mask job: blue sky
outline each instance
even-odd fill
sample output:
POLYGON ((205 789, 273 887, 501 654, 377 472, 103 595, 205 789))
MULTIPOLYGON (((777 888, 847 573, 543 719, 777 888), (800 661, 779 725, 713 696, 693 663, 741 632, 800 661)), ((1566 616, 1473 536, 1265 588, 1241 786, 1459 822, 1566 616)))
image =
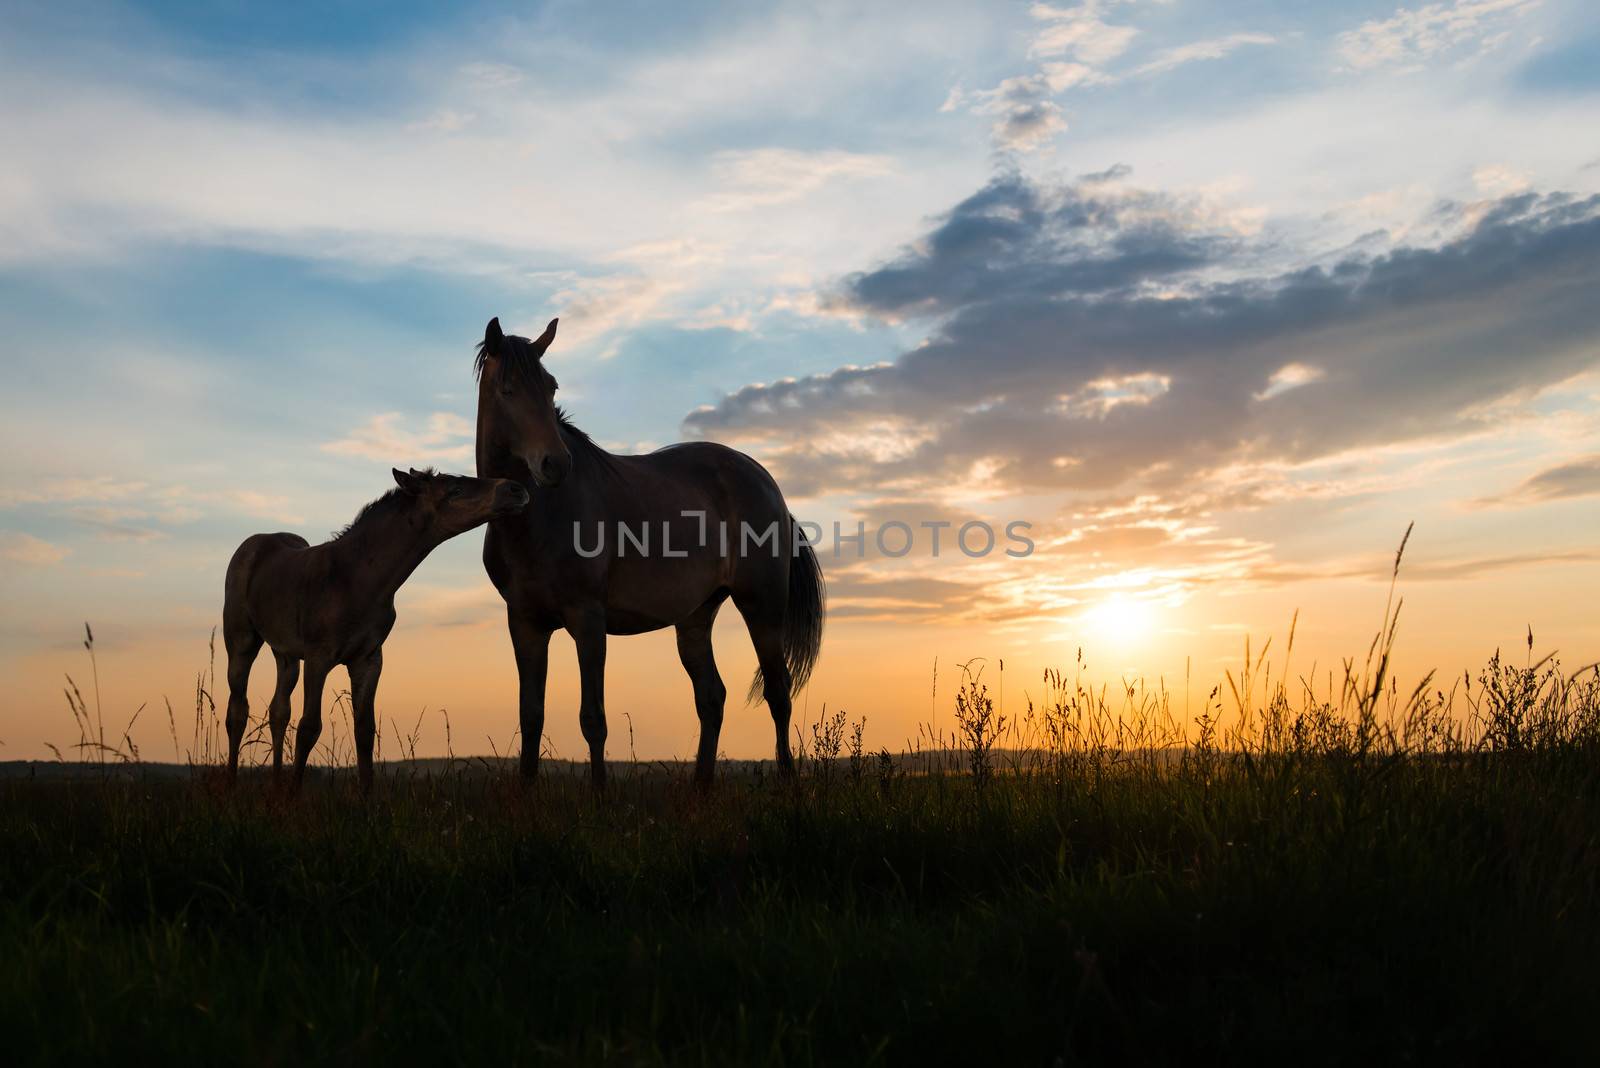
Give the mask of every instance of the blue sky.
MULTIPOLYGON (((261 528, 327 532, 384 488, 390 465, 471 468, 471 347, 492 314, 522 334, 562 316, 551 363, 577 421, 612 448, 645 448, 704 434, 747 448, 778 472, 800 507, 824 519, 943 513, 1029 518, 1043 531, 1044 565, 948 572, 923 559, 836 566, 837 633, 887 622, 1035 639, 1089 628, 1108 592, 1141 604, 1153 662, 1209 651, 1216 629, 1275 626, 1311 587, 1370 573, 1411 517, 1439 618, 1484 615, 1482 632, 1448 633, 1485 651, 1535 612, 1592 654, 1600 634, 1554 595, 1600 578, 1582 532, 1600 515, 1595 321, 1569 283, 1591 278, 1600 156, 1600 21, 1590 4, 1549 0, 1276 5, 1175 2, 1077 5, 66 4, 0 13, 0 347, 6 464, 0 475, 0 657, 33 680, 16 700, 46 700, 82 617, 125 639, 195 644, 210 626, 222 566, 238 539, 261 528)), ((408 594, 416 627, 500 626, 469 537, 440 551, 408 594)))

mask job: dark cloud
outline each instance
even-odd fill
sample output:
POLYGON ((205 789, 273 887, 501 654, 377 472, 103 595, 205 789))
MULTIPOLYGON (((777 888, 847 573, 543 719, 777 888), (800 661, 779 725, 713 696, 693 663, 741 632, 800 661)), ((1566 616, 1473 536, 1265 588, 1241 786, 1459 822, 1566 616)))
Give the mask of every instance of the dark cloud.
POLYGON ((1534 503, 1600 494, 1600 455, 1590 455, 1540 471, 1529 477, 1518 487, 1502 497, 1487 499, 1480 503, 1499 504, 1534 503))
POLYGON ((903 493, 974 479, 994 489, 1103 489, 1139 484, 1167 494, 1221 469, 1265 461, 1303 461, 1346 449, 1487 430, 1486 403, 1570 377, 1600 358, 1600 198, 1527 194, 1455 209, 1457 236, 1441 243, 1252 277, 1231 265, 1252 262, 1257 252, 1195 205, 1167 195, 1107 188, 1105 175, 1056 188, 1008 174, 955 207, 913 248, 885 266, 847 279, 837 302, 871 315, 939 317, 929 340, 889 364, 746 387, 685 420, 692 435, 763 437, 763 457, 812 490, 903 493))
POLYGON ((1226 258, 1238 249, 1238 238, 1200 229, 1197 206, 1165 195, 1109 188, 1108 184, 1126 176, 1126 168, 1113 168, 1060 188, 1044 188, 1016 175, 1002 176, 958 205, 912 250, 887 265, 849 277, 833 304, 881 316, 940 315, 1000 298, 1010 301, 1049 300, 1064 294, 1091 295, 1149 284, 1226 258))

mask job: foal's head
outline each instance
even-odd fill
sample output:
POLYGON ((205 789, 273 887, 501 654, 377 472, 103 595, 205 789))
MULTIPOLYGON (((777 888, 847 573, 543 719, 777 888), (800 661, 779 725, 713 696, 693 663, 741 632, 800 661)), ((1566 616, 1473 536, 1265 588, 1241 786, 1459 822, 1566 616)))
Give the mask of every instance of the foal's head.
POLYGON ((479 406, 478 433, 480 445, 502 450, 523 461, 536 485, 558 486, 572 469, 572 456, 561 437, 554 395, 558 384, 542 364, 542 357, 555 337, 558 320, 552 320, 537 340, 503 334, 497 318, 490 320, 483 341, 479 344, 476 365, 479 378, 479 406))
POLYGON ((411 499, 413 522, 443 540, 468 531, 494 518, 519 512, 530 502, 528 492, 520 483, 510 480, 441 474, 413 469, 406 473, 394 468, 392 474, 401 492, 411 499))

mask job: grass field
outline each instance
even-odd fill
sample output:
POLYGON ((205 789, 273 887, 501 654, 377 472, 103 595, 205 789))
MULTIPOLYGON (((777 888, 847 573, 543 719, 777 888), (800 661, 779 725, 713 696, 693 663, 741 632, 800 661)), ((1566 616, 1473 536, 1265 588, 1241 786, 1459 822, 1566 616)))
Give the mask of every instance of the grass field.
POLYGON ((526 788, 496 761, 390 763, 370 801, 357 798, 347 774, 323 773, 295 800, 251 774, 230 794, 209 767, 12 765, 0 785, 0 1026, 16 1064, 128 1058, 268 1064, 302 1061, 828 1063, 1171 1061, 1271 1057, 1313 1063, 1588 1059, 1600 996, 1600 686, 1592 670, 1567 677, 1552 664, 1491 665, 1475 680, 1403 694, 1383 679, 1380 645, 1377 666, 1324 696, 1254 684, 1243 671, 1184 723, 1160 695, 1090 693, 1051 675, 1046 699, 1003 723, 976 678, 960 686, 958 734, 916 753, 870 753, 840 716, 812 725, 799 779, 782 782, 758 765, 731 766, 710 795, 696 794, 680 765, 621 765, 603 799, 563 766, 526 788))

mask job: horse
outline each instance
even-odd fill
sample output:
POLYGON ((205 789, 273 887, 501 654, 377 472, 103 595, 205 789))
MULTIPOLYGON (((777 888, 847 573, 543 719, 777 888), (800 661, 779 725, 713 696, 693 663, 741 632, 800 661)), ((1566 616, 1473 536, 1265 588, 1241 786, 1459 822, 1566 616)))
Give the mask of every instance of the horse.
POLYGON ((479 477, 516 480, 528 487, 532 503, 524 512, 494 519, 487 526, 482 559, 489 578, 504 600, 519 679, 520 774, 527 780, 537 776, 544 721, 549 638, 556 629, 567 629, 576 646, 580 676, 580 727, 589 749, 592 784, 604 787, 606 726, 604 675, 608 637, 675 628, 679 658, 691 681, 700 730, 694 780, 707 787, 713 779, 726 694, 713 654, 711 630, 719 608, 730 596, 746 625, 759 663, 747 699, 765 698, 775 727, 777 766, 788 775, 795 768, 788 738, 792 698, 807 683, 820 650, 826 593, 818 560, 772 476, 751 456, 710 442, 678 443, 641 455, 612 455, 575 426, 555 402, 557 382, 542 363, 560 322, 553 319, 537 340, 503 333, 497 317, 489 322, 473 363, 478 381, 476 458, 479 477))
POLYGON ((394 593, 436 546, 493 519, 512 515, 528 505, 528 493, 519 482, 394 469, 395 488, 365 506, 347 527, 316 547, 294 533, 254 534, 235 551, 226 571, 223 627, 230 694, 226 715, 229 781, 236 780, 240 748, 248 718, 247 677, 264 641, 271 646, 277 665, 277 686, 269 708, 274 777, 281 776, 290 697, 305 661, 304 707, 295 740, 294 783, 298 787, 322 728, 321 701, 325 678, 335 665, 345 665, 350 676, 359 780, 363 792, 371 791, 375 724, 374 699, 382 665, 382 647, 395 622, 394 593))

